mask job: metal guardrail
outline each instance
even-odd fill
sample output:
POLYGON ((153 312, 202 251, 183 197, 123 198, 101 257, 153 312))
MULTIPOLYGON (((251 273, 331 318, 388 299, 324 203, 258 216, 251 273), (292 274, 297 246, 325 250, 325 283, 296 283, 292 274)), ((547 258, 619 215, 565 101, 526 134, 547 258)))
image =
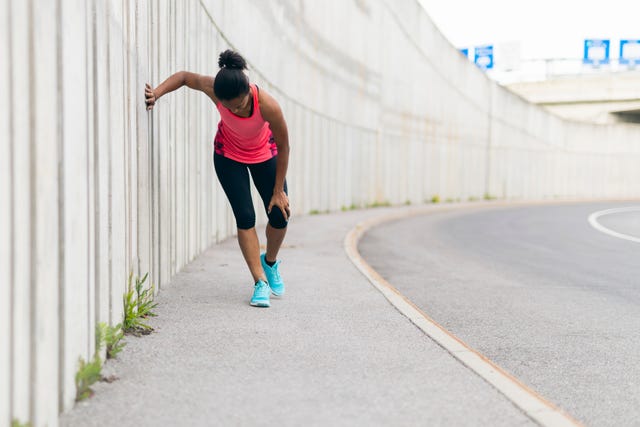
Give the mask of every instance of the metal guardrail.
POLYGON ((640 67, 633 64, 623 64, 617 59, 611 59, 608 63, 596 65, 585 64, 581 58, 550 58, 548 59, 532 59, 522 60, 517 63, 515 68, 507 68, 501 67, 499 61, 496 62, 495 68, 487 70, 487 75, 502 84, 521 82, 546 80, 554 78, 569 78, 588 75, 609 74, 613 74, 635 72, 640 74, 640 67))

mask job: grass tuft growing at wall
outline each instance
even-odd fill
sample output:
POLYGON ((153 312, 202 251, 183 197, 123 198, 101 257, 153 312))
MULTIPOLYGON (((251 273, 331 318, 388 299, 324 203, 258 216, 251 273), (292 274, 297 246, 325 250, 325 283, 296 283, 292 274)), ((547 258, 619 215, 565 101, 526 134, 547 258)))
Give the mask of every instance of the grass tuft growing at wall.
POLYGON ((133 273, 130 273, 128 283, 128 290, 123 297, 124 311, 123 332, 138 336, 143 335, 148 335, 154 329, 143 320, 149 317, 154 317, 157 315, 152 311, 158 304, 153 302, 154 294, 154 286, 144 289, 144 283, 148 277, 148 273, 144 275, 142 279, 135 277, 135 285, 133 285, 133 273))
POLYGON ((112 359, 116 357, 118 353, 120 353, 126 344, 126 343, 121 340, 124 336, 124 332, 122 328, 122 323, 115 326, 110 326, 102 321, 99 325, 100 332, 104 339, 104 343, 106 347, 106 353, 107 359, 112 359))

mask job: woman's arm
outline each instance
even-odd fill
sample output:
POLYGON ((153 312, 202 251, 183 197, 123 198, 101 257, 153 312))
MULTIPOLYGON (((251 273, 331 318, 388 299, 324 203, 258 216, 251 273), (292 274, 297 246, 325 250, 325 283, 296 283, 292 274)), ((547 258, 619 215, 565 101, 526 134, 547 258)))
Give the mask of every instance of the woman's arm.
POLYGON ((264 119, 269 123, 278 151, 276 163, 276 175, 275 184, 272 197, 268 209, 270 213, 272 206, 277 206, 282 212, 287 221, 290 215, 289 201, 284 189, 284 184, 288 167, 289 153, 290 151, 287 126, 281 109, 276 100, 263 90, 259 90, 259 103, 261 112, 264 119))
POLYGON ((218 101, 213 91, 213 85, 214 79, 213 77, 184 71, 180 71, 172 75, 153 90, 149 84, 145 84, 145 95, 147 110, 151 110, 154 106, 157 100, 164 95, 180 88, 185 85, 192 89, 201 91, 208 95, 211 100, 217 105, 218 101))

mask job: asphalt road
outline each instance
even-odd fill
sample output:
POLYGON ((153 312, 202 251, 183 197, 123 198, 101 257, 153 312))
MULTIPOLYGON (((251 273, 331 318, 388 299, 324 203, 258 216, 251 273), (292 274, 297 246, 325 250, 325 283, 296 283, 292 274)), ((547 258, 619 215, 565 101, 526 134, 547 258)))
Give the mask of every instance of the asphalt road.
POLYGON ((373 268, 436 321, 546 398, 589 426, 640 426, 640 241, 640 201, 622 203, 561 204, 488 207, 431 214, 382 225, 370 231, 361 241, 359 248, 362 255, 373 268), (636 207, 629 211, 613 211, 597 217, 598 229, 588 221, 595 212, 622 207, 636 207))

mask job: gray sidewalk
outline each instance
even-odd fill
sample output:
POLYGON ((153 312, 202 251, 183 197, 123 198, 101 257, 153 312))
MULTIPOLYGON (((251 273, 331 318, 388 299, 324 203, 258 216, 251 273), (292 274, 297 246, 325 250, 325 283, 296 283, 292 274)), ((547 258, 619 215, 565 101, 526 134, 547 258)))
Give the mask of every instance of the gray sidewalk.
POLYGON ((120 379, 112 384, 101 383, 94 387, 96 395, 59 419, 62 426, 189 426, 266 425, 281 426, 336 425, 515 426, 535 424, 505 397, 442 349, 394 308, 353 265, 344 251, 343 240, 348 231, 362 220, 403 209, 389 208, 293 218, 281 257, 281 272, 288 289, 283 299, 272 298, 272 308, 260 309, 248 305, 252 290, 251 279, 234 238, 207 250, 158 294, 157 318, 151 321, 157 332, 143 338, 127 337, 128 345, 115 361, 108 361, 104 371, 116 374, 120 379))

